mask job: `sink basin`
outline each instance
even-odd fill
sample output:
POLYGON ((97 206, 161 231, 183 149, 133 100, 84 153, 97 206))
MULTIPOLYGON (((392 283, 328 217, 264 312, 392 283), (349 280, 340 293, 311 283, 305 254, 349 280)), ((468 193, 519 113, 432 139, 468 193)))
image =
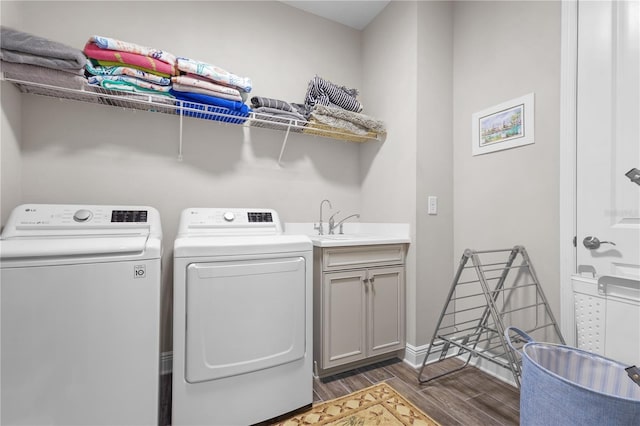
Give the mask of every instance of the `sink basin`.
POLYGON ((309 236, 315 246, 320 247, 352 246, 359 245, 390 244, 397 243, 408 243, 409 239, 405 237, 385 235, 359 234, 337 234, 333 235, 313 235, 309 236))

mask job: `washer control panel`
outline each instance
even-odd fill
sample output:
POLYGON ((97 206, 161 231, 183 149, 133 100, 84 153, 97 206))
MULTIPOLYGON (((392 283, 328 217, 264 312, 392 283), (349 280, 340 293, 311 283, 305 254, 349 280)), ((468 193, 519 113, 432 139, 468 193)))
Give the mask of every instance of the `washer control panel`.
POLYGON ((150 207, 143 207, 88 205, 60 205, 38 204, 25 204, 14 209, 3 231, 3 237, 25 235, 78 235, 88 232, 92 235, 99 231, 107 234, 122 233, 122 229, 135 230, 147 230, 153 226, 159 226, 159 219, 157 211, 150 207))

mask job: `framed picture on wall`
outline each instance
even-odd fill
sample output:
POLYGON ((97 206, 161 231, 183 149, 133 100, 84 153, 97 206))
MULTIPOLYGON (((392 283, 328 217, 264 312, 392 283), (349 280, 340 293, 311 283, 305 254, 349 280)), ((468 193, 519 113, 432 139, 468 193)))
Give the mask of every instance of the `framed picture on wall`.
POLYGON ((474 156, 511 148, 522 146, 534 143, 534 93, 530 93, 523 96, 502 103, 472 114, 472 155, 474 156))

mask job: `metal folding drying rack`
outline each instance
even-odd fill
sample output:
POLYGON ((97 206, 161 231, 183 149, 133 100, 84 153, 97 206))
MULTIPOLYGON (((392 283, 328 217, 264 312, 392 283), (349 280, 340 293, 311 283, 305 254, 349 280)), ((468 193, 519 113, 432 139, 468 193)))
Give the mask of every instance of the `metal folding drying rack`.
MULTIPOLYGON (((542 336, 541 340, 565 343, 558 325, 550 309, 524 246, 516 246, 510 249, 479 251, 469 249, 465 250, 456 273, 446 302, 418 375, 420 385, 467 367, 472 357, 479 357, 510 370, 518 387, 520 388, 521 360, 518 354, 508 347, 504 334, 505 326, 516 326, 529 334, 542 336), (464 361, 462 365, 428 378, 423 378, 424 367, 456 356, 464 361), (516 263, 517 257, 521 257, 521 262, 516 263), (472 264, 467 264, 470 259, 472 264)), ((517 336, 511 340, 518 342, 517 336)))

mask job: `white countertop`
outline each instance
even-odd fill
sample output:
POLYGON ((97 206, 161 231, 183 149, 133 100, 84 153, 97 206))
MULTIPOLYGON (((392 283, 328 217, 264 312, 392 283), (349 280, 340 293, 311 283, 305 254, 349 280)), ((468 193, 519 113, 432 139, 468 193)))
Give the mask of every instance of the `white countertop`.
POLYGON ((409 224, 401 223, 371 223, 345 222, 343 228, 343 234, 328 235, 327 232, 328 225, 324 224, 325 235, 318 235, 318 231, 314 229, 314 223, 284 223, 284 234, 300 234, 307 235, 311 240, 314 246, 319 247, 330 247, 349 246, 370 245, 389 244, 410 243, 409 224))

